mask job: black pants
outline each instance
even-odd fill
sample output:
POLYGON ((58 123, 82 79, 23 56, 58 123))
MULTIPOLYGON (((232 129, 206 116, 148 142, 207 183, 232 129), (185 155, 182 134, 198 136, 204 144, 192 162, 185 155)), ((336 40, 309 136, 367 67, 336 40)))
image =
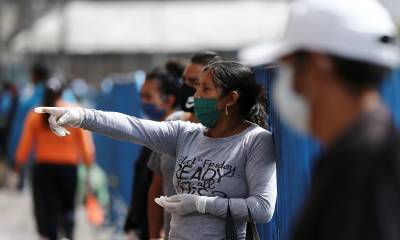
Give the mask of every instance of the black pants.
POLYGON ((60 230, 63 232, 65 237, 69 239, 73 239, 74 219, 75 200, 77 184, 77 167, 72 165, 42 164, 34 164, 32 177, 33 189, 34 213, 38 231, 41 236, 51 240, 58 240, 60 230))

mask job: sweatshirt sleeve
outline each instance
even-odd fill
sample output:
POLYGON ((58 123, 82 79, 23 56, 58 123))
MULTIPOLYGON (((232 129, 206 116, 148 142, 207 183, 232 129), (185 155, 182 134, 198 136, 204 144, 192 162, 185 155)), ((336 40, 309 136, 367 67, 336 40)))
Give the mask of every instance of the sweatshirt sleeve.
POLYGON ((168 154, 172 156, 176 156, 176 147, 178 140, 180 128, 180 121, 159 122, 141 119, 116 112, 110 112, 88 109, 84 109, 85 116, 80 127, 95 132, 114 138, 114 139, 128 141, 145 146, 155 151, 168 154))
MULTIPOLYGON (((276 162, 273 148, 272 135, 266 131, 261 131, 255 138, 248 147, 248 153, 246 167, 246 177, 249 190, 249 195, 246 199, 233 198, 229 199, 233 218, 237 220, 248 220, 248 209, 249 209, 255 222, 267 222, 271 220, 274 212, 277 192, 276 179, 276 162)), ((228 198, 217 198, 208 198, 206 206, 206 213, 216 216, 222 217, 226 217, 228 198)))

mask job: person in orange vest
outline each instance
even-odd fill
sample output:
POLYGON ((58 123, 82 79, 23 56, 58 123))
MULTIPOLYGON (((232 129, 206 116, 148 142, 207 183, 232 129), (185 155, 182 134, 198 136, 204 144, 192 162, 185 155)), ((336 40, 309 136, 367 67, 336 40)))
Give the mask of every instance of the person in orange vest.
MULTIPOLYGON (((77 128, 67 130, 72 134, 62 139, 54 135, 48 127, 47 115, 42 116, 31 112, 26 117, 21 138, 18 145, 15 157, 16 159, 16 169, 18 172, 28 159, 32 152, 35 159, 32 176, 34 214, 39 235, 43 238, 51 240, 55 240, 59 238, 61 229, 66 238, 72 240, 74 227, 74 213, 77 184, 77 166, 82 159, 87 166, 90 166, 94 159, 94 144, 90 133, 77 128)), ((63 89, 63 84, 58 80, 54 78, 46 82, 43 105, 48 106, 67 106, 69 105, 61 100, 63 89)))

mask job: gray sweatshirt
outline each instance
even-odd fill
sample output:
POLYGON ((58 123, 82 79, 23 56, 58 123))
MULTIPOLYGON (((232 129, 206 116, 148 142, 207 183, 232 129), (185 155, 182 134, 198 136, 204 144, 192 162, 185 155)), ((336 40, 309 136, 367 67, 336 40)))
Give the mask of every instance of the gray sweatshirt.
POLYGON ((241 133, 225 138, 210 138, 204 135, 204 127, 200 124, 180 121, 158 122, 140 119, 119 113, 84 109, 85 116, 80 126, 85 129, 109 136, 118 140, 124 140, 144 145, 155 151, 177 158, 173 181, 177 194, 187 193, 205 196, 217 196, 206 202, 206 214, 197 213, 185 216, 173 214, 171 222, 170 239, 225 239, 225 221, 228 199, 230 200, 231 211, 236 223, 239 239, 245 239, 245 228, 248 217, 247 207, 251 212, 255 222, 267 222, 272 218, 276 199, 276 167, 271 133, 262 128, 253 124, 241 133))

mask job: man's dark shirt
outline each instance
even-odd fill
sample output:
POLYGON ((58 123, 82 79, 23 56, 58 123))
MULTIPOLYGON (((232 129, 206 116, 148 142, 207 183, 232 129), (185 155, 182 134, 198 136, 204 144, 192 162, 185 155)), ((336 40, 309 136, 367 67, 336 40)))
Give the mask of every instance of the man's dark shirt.
POLYGON ((357 121, 328 148, 322 155, 316 165, 310 194, 303 213, 294 229, 293 240, 305 240, 320 239, 329 240, 352 239, 372 240, 382 239, 389 240, 400 239, 400 146, 399 137, 390 115, 384 107, 380 107, 372 111, 362 114, 357 121))

